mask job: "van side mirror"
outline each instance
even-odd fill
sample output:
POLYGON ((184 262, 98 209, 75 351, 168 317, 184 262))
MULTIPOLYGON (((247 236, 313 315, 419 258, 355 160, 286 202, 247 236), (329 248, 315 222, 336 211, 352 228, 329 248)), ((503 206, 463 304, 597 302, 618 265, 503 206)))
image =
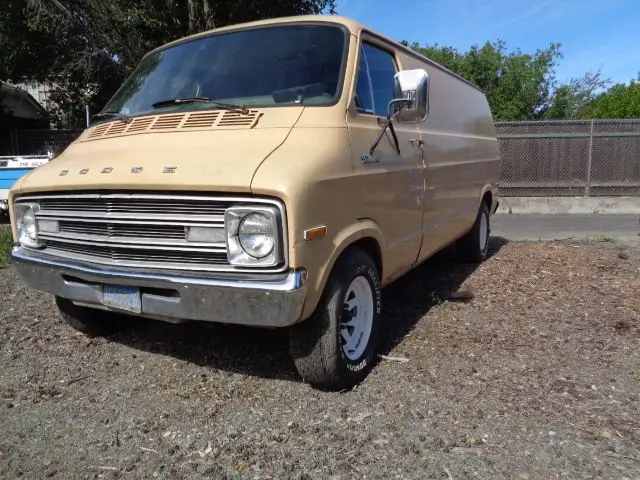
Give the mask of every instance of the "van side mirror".
POLYGON ((396 74, 394 78, 394 99, 388 103, 387 117, 379 134, 371 148, 369 157, 372 157, 375 150, 384 136, 388 128, 391 133, 394 141, 396 152, 400 155, 400 145, 392 121, 420 123, 427 119, 429 111, 428 99, 429 93, 429 78, 427 72, 422 69, 401 71, 396 74))
POLYGON ((394 98, 389 104, 389 117, 395 117, 396 120, 402 122, 413 122, 417 123, 422 122, 426 119, 429 113, 429 78, 427 72, 422 69, 417 69, 413 70, 406 70, 396 73, 394 80, 394 98))

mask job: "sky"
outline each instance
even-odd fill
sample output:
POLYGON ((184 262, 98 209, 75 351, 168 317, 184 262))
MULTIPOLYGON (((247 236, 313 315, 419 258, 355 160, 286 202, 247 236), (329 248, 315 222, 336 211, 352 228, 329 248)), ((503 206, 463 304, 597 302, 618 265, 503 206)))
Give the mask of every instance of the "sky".
POLYGON ((464 51, 474 44, 482 45, 487 41, 504 40, 508 49, 533 53, 554 43, 560 43, 563 56, 556 70, 558 82, 565 82, 574 77, 580 77, 587 72, 601 70, 603 77, 611 79, 614 83, 626 83, 638 77, 640 70, 640 0, 337 0, 338 14, 352 18, 397 41, 406 40, 411 43, 450 45, 464 51))

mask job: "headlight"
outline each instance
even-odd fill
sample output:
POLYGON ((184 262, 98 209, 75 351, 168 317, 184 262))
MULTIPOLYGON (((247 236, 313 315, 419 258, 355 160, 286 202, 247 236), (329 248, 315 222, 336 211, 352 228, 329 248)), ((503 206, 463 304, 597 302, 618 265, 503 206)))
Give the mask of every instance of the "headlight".
POLYGON ((272 252, 275 246, 274 233, 275 229, 270 218, 260 213, 253 213, 244 217, 240 223, 238 234, 240 244, 247 254, 255 258, 260 259, 264 258, 272 252))
POLYGON ((15 212, 16 224, 18 235, 18 240, 21 245, 25 247, 38 248, 43 246, 43 242, 38 239, 38 230, 36 217, 36 213, 39 209, 39 205, 34 203, 17 203, 15 206, 15 212))
POLYGON ((276 266, 282 259, 279 229, 280 216, 278 210, 272 207, 234 207, 227 210, 225 217, 225 227, 227 234, 228 259, 232 265, 245 266, 276 266))

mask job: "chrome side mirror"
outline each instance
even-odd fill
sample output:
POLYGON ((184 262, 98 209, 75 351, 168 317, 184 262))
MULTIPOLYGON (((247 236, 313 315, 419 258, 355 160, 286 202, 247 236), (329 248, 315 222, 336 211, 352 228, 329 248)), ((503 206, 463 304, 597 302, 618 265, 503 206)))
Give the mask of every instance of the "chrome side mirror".
POLYGON ((406 70, 398 72, 394 78, 394 98, 389 104, 389 117, 401 122, 412 122, 419 123, 425 121, 429 113, 429 78, 427 72, 421 68, 414 70, 406 70))

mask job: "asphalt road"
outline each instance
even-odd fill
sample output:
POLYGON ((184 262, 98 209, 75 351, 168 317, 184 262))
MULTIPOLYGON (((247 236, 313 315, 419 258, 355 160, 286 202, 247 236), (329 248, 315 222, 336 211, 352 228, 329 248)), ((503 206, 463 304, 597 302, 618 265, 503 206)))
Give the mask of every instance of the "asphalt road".
POLYGON ((492 235, 501 236, 509 240, 553 240, 572 239, 576 240, 593 239, 616 241, 632 244, 640 245, 640 216, 634 215, 575 215, 497 215, 492 218, 492 235))

